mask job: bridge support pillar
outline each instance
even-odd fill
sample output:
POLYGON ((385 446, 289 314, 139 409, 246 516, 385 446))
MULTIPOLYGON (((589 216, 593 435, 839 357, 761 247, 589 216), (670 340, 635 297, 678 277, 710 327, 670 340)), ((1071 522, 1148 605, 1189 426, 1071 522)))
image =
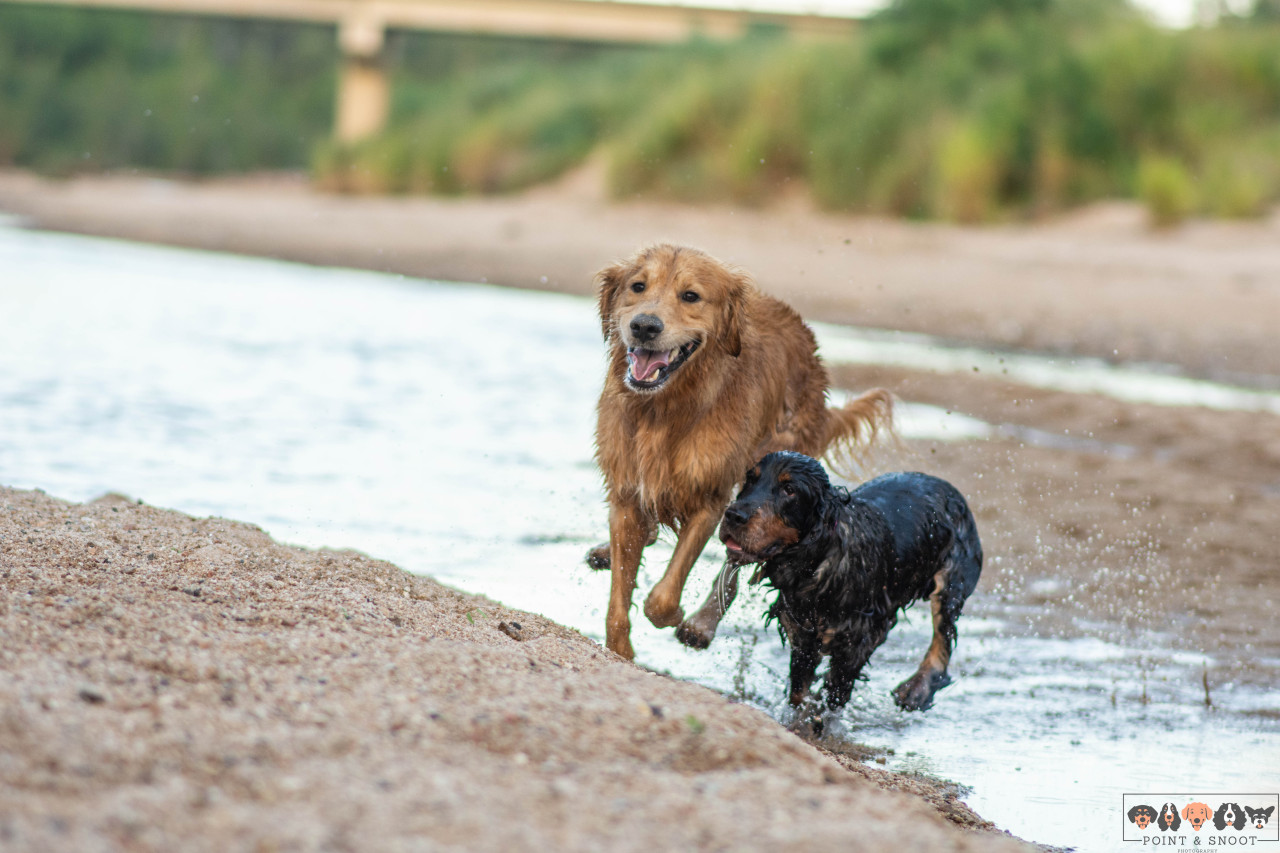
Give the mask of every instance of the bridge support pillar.
POLYGON ((384 128, 389 115, 390 87, 382 62, 382 55, 385 38, 385 27, 382 21, 365 16, 347 18, 338 24, 338 41, 342 56, 342 65, 339 74, 335 115, 335 135, 340 142, 352 143, 375 135, 384 128))

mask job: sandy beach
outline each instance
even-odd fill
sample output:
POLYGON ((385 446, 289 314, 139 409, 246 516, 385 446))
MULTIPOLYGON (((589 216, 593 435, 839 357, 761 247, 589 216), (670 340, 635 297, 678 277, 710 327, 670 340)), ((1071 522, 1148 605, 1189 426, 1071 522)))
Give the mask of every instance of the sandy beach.
MULTIPOLYGON (((621 661, 581 634, 355 553, 290 549, 245 523, 188 517, 115 496, 81 506, 29 491, 0 490, 0 690, 4 719, 0 836, 6 849, 502 849, 848 849, 1013 849, 1018 843, 967 810, 948 784, 895 775, 798 739, 760 711, 621 661)), ((972 229, 822 215, 797 197, 765 210, 683 208, 653 203, 607 204, 590 169, 555 186, 501 199, 348 198, 315 193, 296 175, 186 183, 127 175, 57 181, 0 172, 0 209, 35 227, 439 278, 590 294, 594 269, 660 238, 700 246, 751 271, 763 288, 793 303, 807 318, 935 335, 1001 350, 1016 348, 1173 365, 1188 374, 1264 389, 1280 388, 1274 318, 1280 317, 1280 215, 1253 223, 1195 222, 1170 232, 1151 232, 1137 207, 1101 205, 1049 223, 972 229)), ((1205 673, 1206 692, 1234 685, 1276 686, 1280 471, 1280 414, 1156 405, 1020 385, 999 374, 861 366, 835 369, 835 384, 852 391, 880 384, 906 399, 972 415, 1001 428, 984 441, 906 441, 877 455, 875 469, 923 468, 952 480, 973 504, 989 559, 969 613, 1024 612, 1019 630, 1042 638, 1096 634, 1215 655, 1224 663, 1205 673)))

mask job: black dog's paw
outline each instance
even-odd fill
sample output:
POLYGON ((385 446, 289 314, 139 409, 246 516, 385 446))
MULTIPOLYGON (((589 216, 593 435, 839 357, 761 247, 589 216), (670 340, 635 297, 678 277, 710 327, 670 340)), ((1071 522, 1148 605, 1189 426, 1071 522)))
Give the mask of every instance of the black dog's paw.
POLYGON ((892 693, 895 702, 900 709, 907 711, 926 711, 931 707, 934 694, 951 683, 951 677, 944 671, 918 671, 915 675, 898 686, 892 693))
POLYGON ((697 627, 690 621, 686 620, 678 625, 675 632, 677 640, 687 647, 697 650, 703 650, 709 647, 715 635, 715 631, 707 632, 697 627))
POLYGON ((799 708, 789 708, 780 721, 788 731, 806 740, 814 740, 822 737, 825 723, 822 713, 810 702, 799 708))
POLYGON ((589 550, 586 555, 585 560, 588 567, 595 571, 610 570, 610 547, 608 543, 604 543, 589 550))

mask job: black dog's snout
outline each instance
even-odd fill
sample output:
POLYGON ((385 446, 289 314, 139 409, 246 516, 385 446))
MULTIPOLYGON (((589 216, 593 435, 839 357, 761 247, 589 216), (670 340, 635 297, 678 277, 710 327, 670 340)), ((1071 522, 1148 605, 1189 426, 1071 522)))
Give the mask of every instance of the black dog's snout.
POLYGON ((731 526, 740 527, 746 524, 749 518, 748 515, 739 504, 735 503, 729 506, 725 511, 724 518, 731 526))
POLYGON ((631 320, 630 327, 633 337, 638 343, 647 343, 659 336, 664 331, 664 325, 658 317, 650 314, 640 314, 631 320))

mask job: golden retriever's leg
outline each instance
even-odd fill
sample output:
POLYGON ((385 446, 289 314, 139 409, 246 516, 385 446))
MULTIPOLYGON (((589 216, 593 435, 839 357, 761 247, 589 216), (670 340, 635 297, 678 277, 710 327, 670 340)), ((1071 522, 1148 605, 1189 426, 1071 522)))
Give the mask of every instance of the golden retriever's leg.
POLYGON ((630 641, 630 618, 629 613, 642 551, 650 536, 652 525, 635 503, 610 503, 610 566, 612 574, 610 598, 606 622, 606 647, 628 660, 634 659, 634 650, 630 641))
POLYGON ((719 521, 722 504, 718 501, 711 507, 705 508, 683 523, 680 528, 676 547, 669 565, 663 577, 649 594, 644 607, 645 614, 654 625, 660 628, 675 626, 683 620, 683 611, 680 605, 681 595, 689 573, 695 561, 701 553, 719 521))
POLYGON ((719 623, 735 599, 738 591, 738 576, 742 566, 725 565, 719 573, 707 598, 699 610, 677 627, 676 636, 681 643, 694 649, 706 649, 714 638, 719 623))

